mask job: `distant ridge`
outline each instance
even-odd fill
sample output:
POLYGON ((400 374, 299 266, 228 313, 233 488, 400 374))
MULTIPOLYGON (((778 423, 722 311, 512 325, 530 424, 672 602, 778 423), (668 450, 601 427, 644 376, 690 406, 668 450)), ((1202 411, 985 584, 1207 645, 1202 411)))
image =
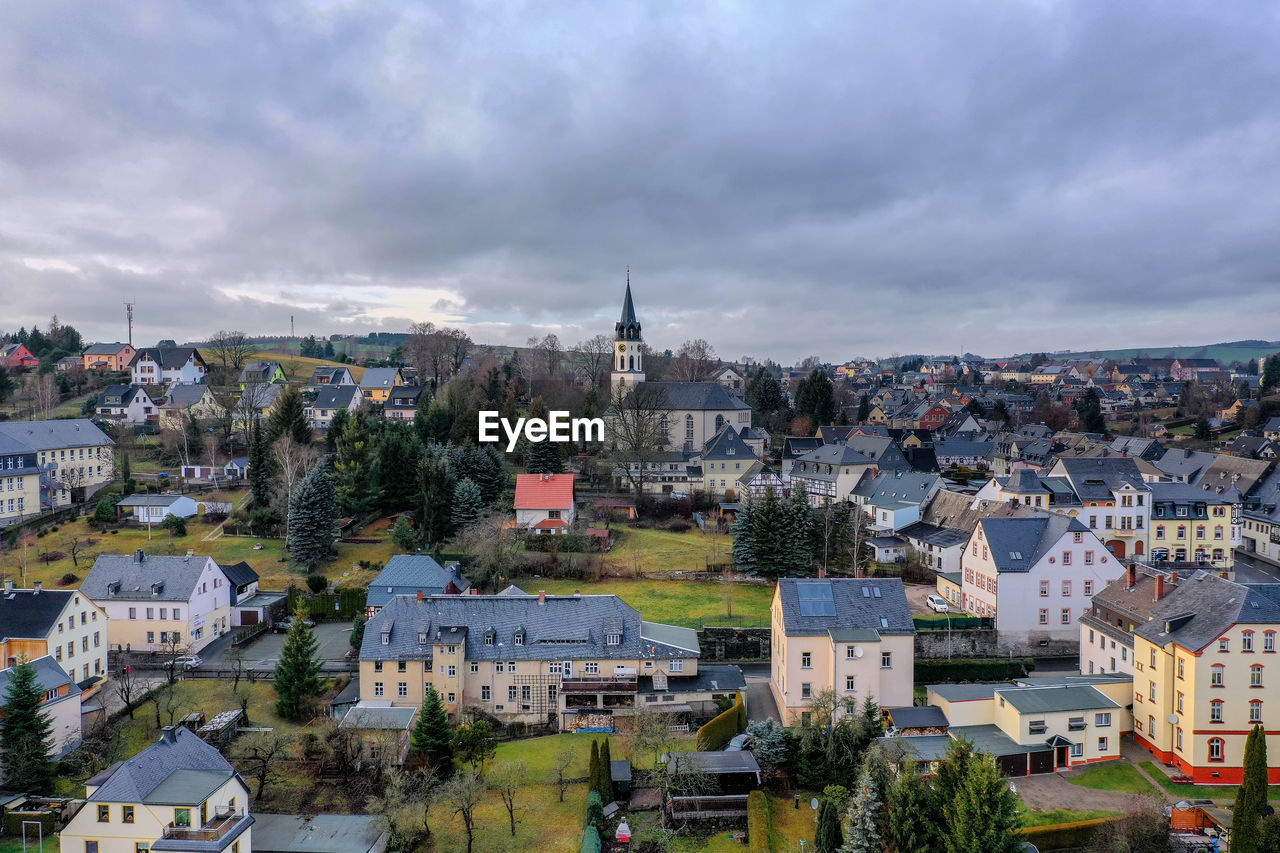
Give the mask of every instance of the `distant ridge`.
MULTIPOLYGON (((1280 352, 1280 341, 1243 340, 1198 346, 1160 346, 1057 352, 1049 354, 1053 360, 1076 358, 1098 357, 1124 361, 1140 356, 1155 358, 1212 358, 1226 364, 1236 361, 1244 362, 1280 352)), ((1031 352, 1018 357, 1030 357, 1031 352)))

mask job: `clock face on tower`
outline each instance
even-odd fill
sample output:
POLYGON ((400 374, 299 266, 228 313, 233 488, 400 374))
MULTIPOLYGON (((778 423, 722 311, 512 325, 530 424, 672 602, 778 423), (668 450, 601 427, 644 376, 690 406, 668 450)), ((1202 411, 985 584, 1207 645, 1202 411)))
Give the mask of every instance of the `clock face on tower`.
POLYGON ((619 343, 617 346, 618 352, 621 354, 626 352, 626 343, 619 343))

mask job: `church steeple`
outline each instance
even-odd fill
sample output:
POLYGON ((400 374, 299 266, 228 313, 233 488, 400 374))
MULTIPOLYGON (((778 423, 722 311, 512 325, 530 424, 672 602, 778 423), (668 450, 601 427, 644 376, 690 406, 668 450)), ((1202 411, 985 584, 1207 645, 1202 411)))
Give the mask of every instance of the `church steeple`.
POLYGON ((630 286, 630 272, 628 267, 625 293, 620 319, 615 325, 615 347, 614 360, 615 368, 612 373, 612 385, 617 386, 631 386, 644 381, 641 327, 635 313, 630 286))

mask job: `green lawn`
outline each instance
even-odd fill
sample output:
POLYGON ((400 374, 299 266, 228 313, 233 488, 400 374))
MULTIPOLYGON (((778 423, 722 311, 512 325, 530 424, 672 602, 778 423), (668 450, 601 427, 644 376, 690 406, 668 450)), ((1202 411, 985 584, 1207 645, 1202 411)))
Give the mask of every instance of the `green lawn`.
POLYGON ((1239 787, 1232 785, 1208 786, 1189 784, 1180 784, 1172 782, 1162 769, 1149 760, 1140 763, 1141 767, 1167 791, 1181 798, 1192 799, 1209 799, 1234 802, 1239 787))
POLYGON ((1030 827, 1061 824, 1066 824, 1102 818, 1119 817, 1123 812, 1106 810, 1076 811, 1065 809, 1056 809, 1044 811, 1033 811, 1023 808, 1022 813, 1024 827, 1030 827))
POLYGON ((596 582, 534 578, 517 578, 512 581, 530 594, 543 590, 549 593, 568 594, 576 590, 593 594, 616 594, 639 611, 645 620, 696 628, 707 625, 765 626, 769 624, 769 608, 773 593, 773 587, 742 584, 733 584, 733 618, 726 614, 726 584, 700 581, 608 579, 596 582))
MULTIPOLYGON (((60 848, 59 839, 55 836, 45 836, 43 846, 37 845, 32 839, 27 848, 28 853, 58 853, 60 848)), ((22 837, 18 835, 12 838, 8 837, 0 838, 0 853, 23 853, 22 837)))
POLYGON ((729 534, 705 533, 695 526, 683 534, 663 530, 622 527, 620 539, 605 557, 605 563, 627 570, 644 572, 706 571, 707 565, 728 562, 732 546, 732 538, 729 534))
POLYGON ((1108 764, 1091 767, 1076 775, 1066 777, 1070 783, 1089 788, 1152 796, 1158 792, 1141 774, 1135 767, 1126 763, 1113 762, 1108 764))

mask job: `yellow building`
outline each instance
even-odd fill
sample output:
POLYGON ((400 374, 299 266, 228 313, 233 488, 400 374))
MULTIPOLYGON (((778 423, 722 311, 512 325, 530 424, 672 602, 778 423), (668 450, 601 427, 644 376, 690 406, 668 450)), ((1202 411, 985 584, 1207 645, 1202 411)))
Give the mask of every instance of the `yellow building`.
POLYGON ((43 509, 53 509, 84 500, 114 478, 113 441, 88 419, 0 422, 0 462, 6 466, 0 473, 4 511, 0 513, 0 526, 43 509), (24 509, 17 510, 19 498, 24 509), (11 497, 15 503, 11 510, 9 504, 11 497), (11 466, 15 473, 10 477, 11 466))
POLYGON ((399 368, 392 368, 371 368, 366 370, 359 384, 361 391, 365 398, 374 403, 386 403, 393 389, 404 386, 406 382, 399 368))
MULTIPOLYGON (((1161 584, 1151 620, 1137 627, 1134 634, 1134 684, 1133 707, 1135 740, 1164 763, 1173 765, 1200 784, 1237 784, 1241 782, 1245 738, 1253 726, 1268 724, 1280 708, 1280 675, 1272 662, 1276 653, 1276 636, 1280 626, 1280 584, 1241 585, 1208 571, 1199 571, 1170 589, 1161 584)), ((1280 750, 1280 734, 1267 725, 1268 750, 1280 750)), ((1271 783, 1280 782, 1280 766, 1270 767, 1271 783)))
POLYGON ((914 624, 900 579, 839 579, 781 579, 777 585, 771 608, 772 641, 770 686, 785 724, 804 720, 812 714, 815 700, 834 693, 837 714, 855 714, 868 696, 884 708, 913 705, 914 653, 914 624))

